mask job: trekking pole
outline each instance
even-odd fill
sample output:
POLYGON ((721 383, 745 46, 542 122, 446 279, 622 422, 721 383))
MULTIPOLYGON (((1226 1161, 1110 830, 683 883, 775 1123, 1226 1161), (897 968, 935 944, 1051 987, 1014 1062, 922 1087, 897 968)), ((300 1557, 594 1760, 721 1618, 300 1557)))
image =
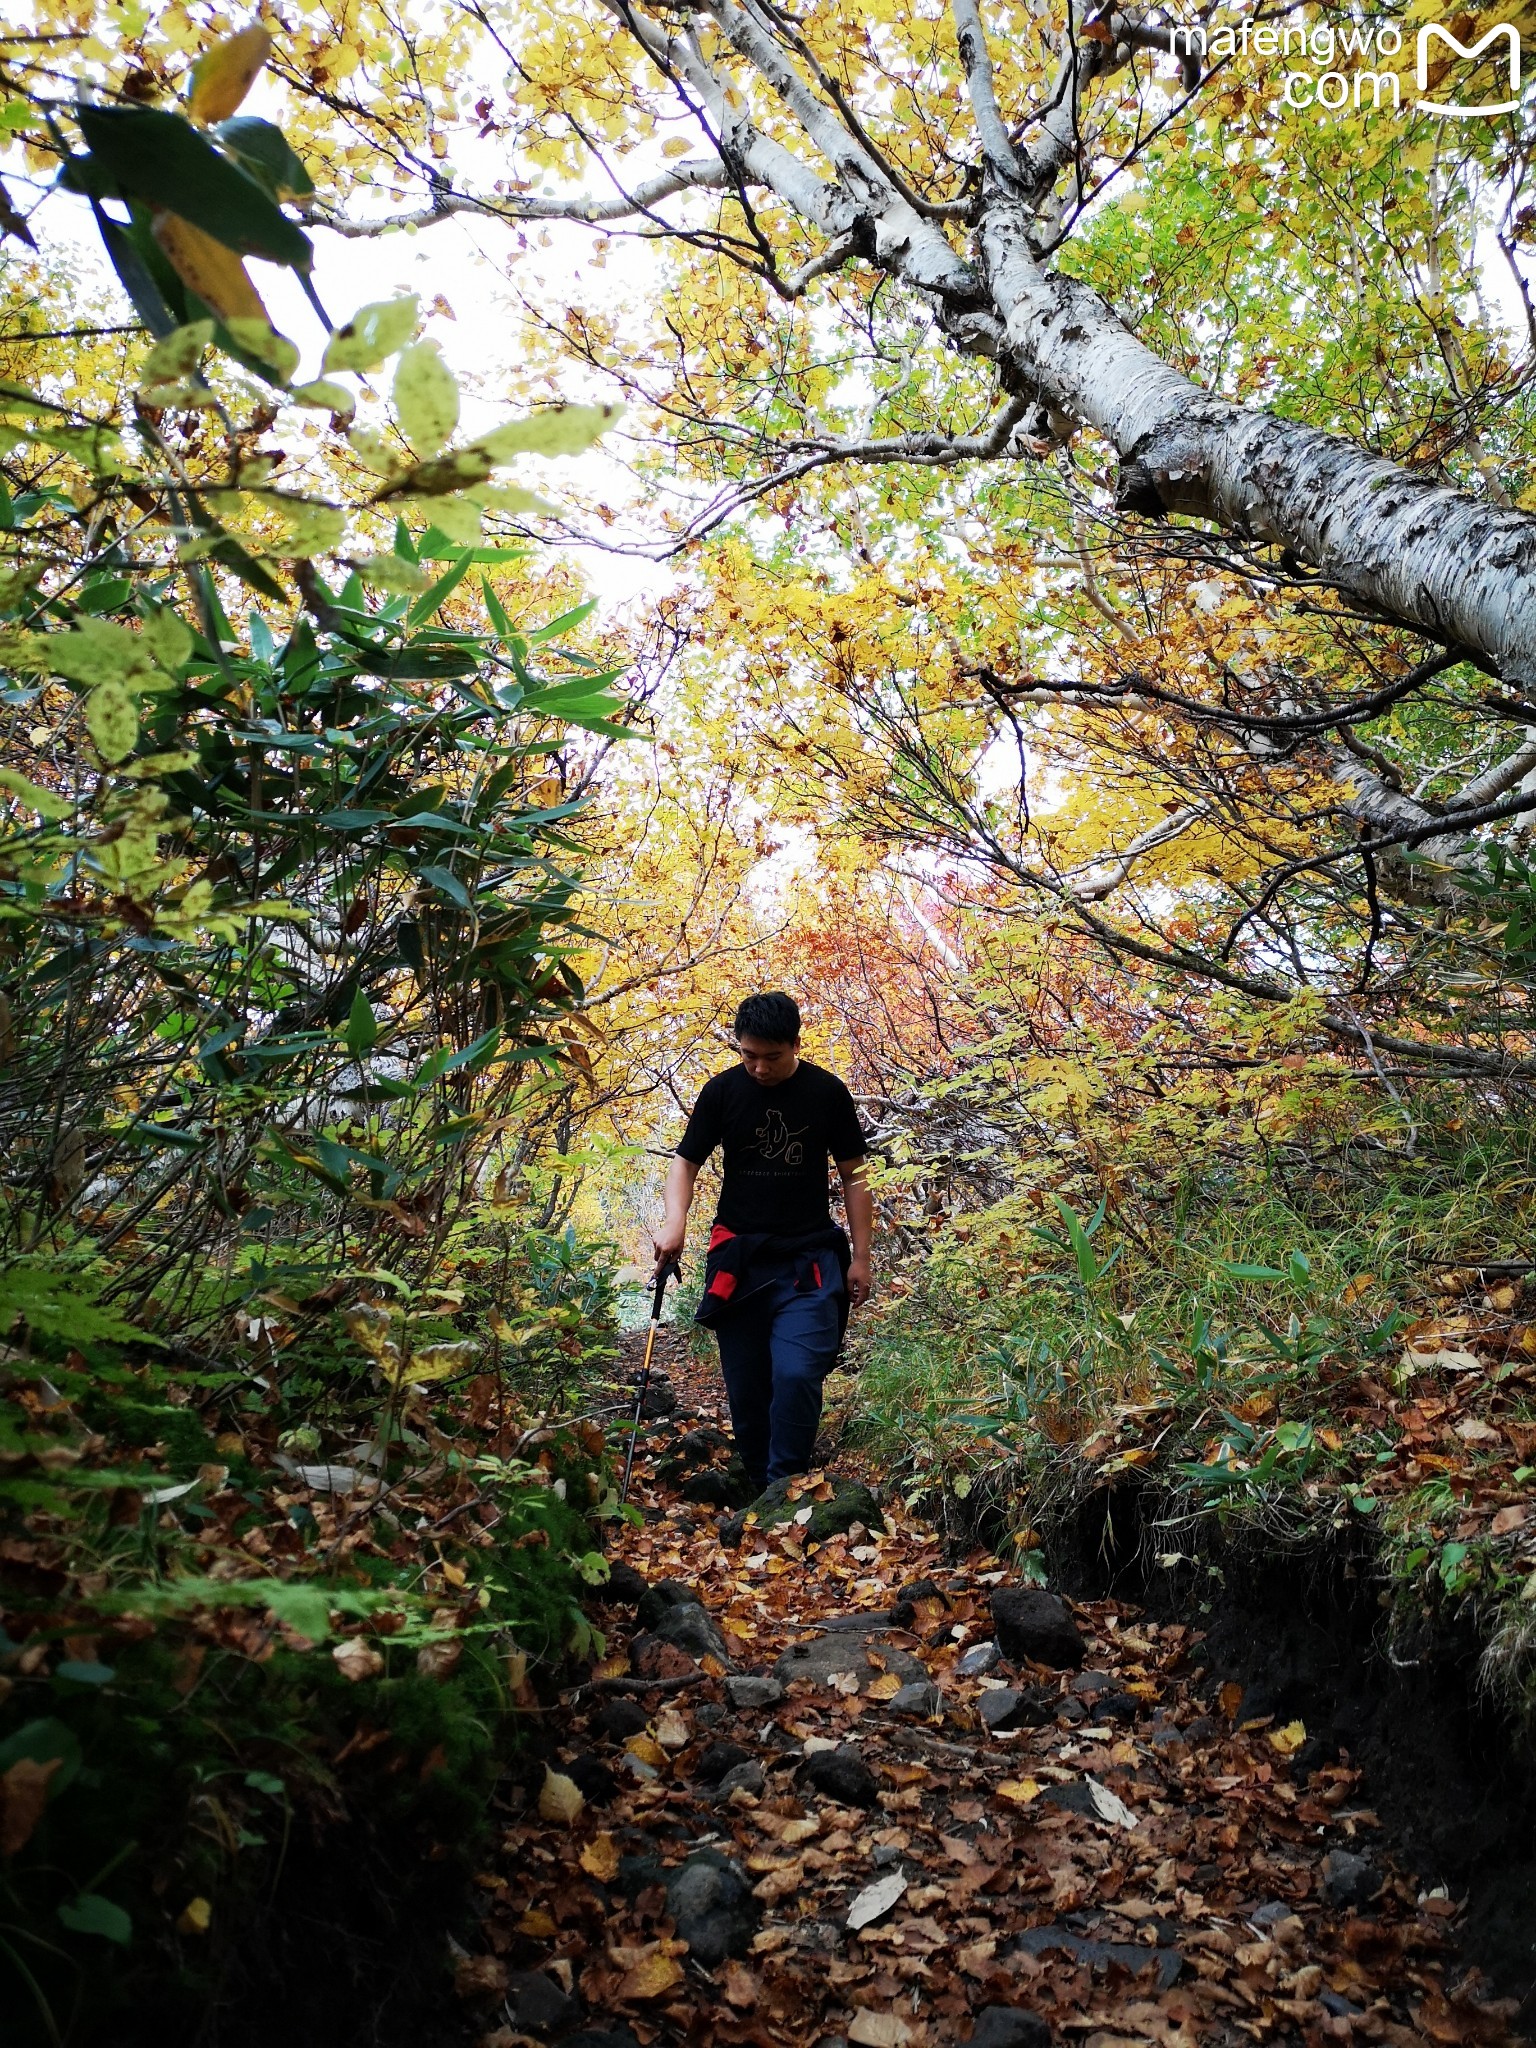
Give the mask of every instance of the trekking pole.
POLYGON ((680 1261, 674 1254, 663 1262, 656 1273, 652 1310, 633 1416, 631 1435, 627 1449, 619 1500, 621 1506, 626 1502, 639 1427, 648 1386, 654 1346, 661 1319, 664 1294, 669 1279, 680 1276, 680 1261))

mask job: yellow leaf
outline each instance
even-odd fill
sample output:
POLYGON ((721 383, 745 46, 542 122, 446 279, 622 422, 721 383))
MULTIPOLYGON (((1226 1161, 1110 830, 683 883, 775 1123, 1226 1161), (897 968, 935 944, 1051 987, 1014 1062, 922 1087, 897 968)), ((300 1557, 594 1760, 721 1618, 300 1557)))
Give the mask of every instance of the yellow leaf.
POLYGON ((1015 1803, 1026 1804, 1033 1800, 1039 1795, 1040 1787, 1036 1781, 1030 1778, 1016 1780, 1006 1780, 999 1783, 997 1790, 999 1795, 1015 1803))
POLYGON ((1341 1298, 1342 1305, 1349 1306, 1361 1298, 1375 1282, 1376 1276, 1374 1272, 1363 1272, 1353 1277, 1343 1291, 1341 1298))
POLYGON ((871 1700, 881 1701, 890 1699, 900 1690, 903 1682, 898 1675, 892 1672, 886 1672, 871 1682, 867 1688, 867 1695, 871 1700))
POLYGON ((618 1995, 621 2000, 645 2001, 662 1997, 683 1979, 684 1972, 674 1957, 657 1950, 627 1972, 620 1985, 618 1995))
POLYGON ((1268 1740, 1272 1747, 1284 1756, 1294 1755, 1303 1745, 1308 1737, 1305 1725, 1300 1721, 1294 1721, 1284 1727, 1268 1731, 1268 1740))
POLYGON ((179 1916, 176 1923, 178 1931, 185 1935, 203 1935, 207 1933, 211 1923, 211 1904, 205 1897, 197 1896, 190 1901, 179 1916))
POLYGON ((181 280, 222 319, 251 319, 271 328, 267 312, 238 255, 198 227, 169 211, 157 212, 152 223, 153 236, 181 280))
POLYGON ((597 1836, 583 1847, 580 1857, 581 1867, 591 1876, 604 1883, 611 1883, 617 1877, 620 1859, 617 1846, 611 1834, 604 1833, 597 1836))
POLYGON ((542 1908, 534 1907, 525 1912, 515 1924, 515 1931, 534 1939, 553 1939, 559 1930, 551 1916, 542 1908))
POLYGON ((667 1761, 666 1752, 648 1734, 640 1733, 627 1739, 624 1745, 625 1749, 641 1761, 657 1769, 664 1767, 667 1761))
POLYGON ((551 1770, 546 1764, 546 1776, 538 1799, 538 1812, 543 1819, 570 1827, 584 1810, 585 1801, 580 1789, 571 1778, 551 1770))
POLYGON ((598 1664, 594 1673, 595 1677, 602 1679, 621 1677, 628 1673, 629 1663, 627 1652, 612 1653, 598 1664))
POLYGON ((193 120, 204 125, 222 121, 236 112, 272 50, 274 40, 268 29, 255 24, 240 31, 214 46, 193 66, 188 111, 193 120))

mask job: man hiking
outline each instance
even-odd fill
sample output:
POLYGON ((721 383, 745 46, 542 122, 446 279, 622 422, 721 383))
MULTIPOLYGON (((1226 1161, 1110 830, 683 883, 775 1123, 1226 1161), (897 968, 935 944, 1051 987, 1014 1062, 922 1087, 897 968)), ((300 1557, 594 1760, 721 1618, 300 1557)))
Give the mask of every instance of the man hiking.
POLYGON ((681 1253, 698 1172, 717 1146, 722 1149, 722 1185, 708 1251, 705 1292, 695 1319, 716 1332, 737 1449, 755 1489, 810 1468, 822 1405, 822 1385, 839 1351, 849 1311, 870 1298, 872 1199, 860 1169, 869 1150, 852 1096, 839 1078, 799 1057, 800 1014, 788 994, 750 995, 737 1009, 734 1032, 741 1064, 710 1078, 700 1093, 667 1177, 664 1222, 653 1240, 658 1268, 681 1253), (852 1243, 830 1218, 828 1156, 840 1173, 852 1243))

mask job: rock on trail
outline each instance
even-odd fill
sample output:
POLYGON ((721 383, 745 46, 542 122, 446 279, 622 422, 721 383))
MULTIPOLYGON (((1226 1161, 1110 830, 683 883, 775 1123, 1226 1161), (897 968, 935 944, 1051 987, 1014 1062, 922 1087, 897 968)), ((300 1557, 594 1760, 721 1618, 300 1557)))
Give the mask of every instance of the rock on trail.
POLYGON ((634 1468, 643 1526, 620 1532, 599 1613, 607 1652, 543 1720, 544 1746, 476 1883, 482 1924, 458 1973, 468 2040, 493 2048, 540 2041, 580 2048, 854 2048, 1130 2048, 1281 2047, 1494 2048, 1514 2019, 1455 1960, 1456 1905, 1393 1864, 1349 1753, 1267 1715, 1239 1719, 1241 1692, 1207 1662, 1196 1620, 1159 1624, 1120 1602, 1070 1603, 981 1551, 959 1557, 858 1477, 828 1474, 783 1484, 761 1508, 718 1518, 705 1501, 732 1486, 718 1376, 665 1338, 676 1412, 651 1421, 634 1468), (538 1816, 545 1762, 587 1796, 568 1826, 538 1816))

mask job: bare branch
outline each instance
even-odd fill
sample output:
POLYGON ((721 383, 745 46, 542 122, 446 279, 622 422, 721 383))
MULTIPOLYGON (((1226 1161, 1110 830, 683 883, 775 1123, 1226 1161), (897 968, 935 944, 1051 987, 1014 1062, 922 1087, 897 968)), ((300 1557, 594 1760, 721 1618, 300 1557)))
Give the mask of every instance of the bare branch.
POLYGON ((482 197, 456 193, 445 186, 436 192, 431 203, 413 213, 399 213, 380 220, 354 221, 313 208, 307 218, 346 238, 368 237, 432 226, 455 217, 470 216, 510 222, 560 220, 597 225, 639 215, 679 192, 700 188, 730 189, 733 181, 722 159, 714 157, 689 159, 641 183, 630 193, 618 192, 609 196, 528 194, 482 197))

